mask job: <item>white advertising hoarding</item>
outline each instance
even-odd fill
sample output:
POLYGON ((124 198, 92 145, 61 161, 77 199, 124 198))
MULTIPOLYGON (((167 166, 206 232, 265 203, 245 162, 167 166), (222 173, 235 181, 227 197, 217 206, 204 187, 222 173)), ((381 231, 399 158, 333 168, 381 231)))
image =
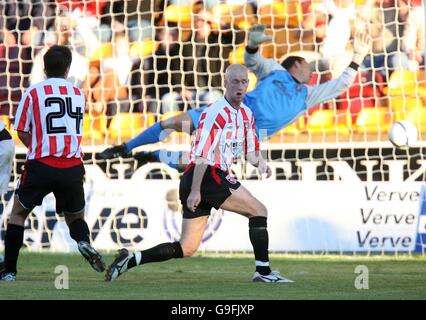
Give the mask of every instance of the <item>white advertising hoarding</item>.
MULTIPOLYGON (((268 226, 271 251, 334 252, 406 252, 416 250, 416 243, 421 233, 425 233, 425 218, 421 215, 422 183, 416 182, 304 181, 248 180, 241 182, 269 209, 268 226)), ((178 186, 177 173, 169 180, 146 180, 143 167, 137 170, 130 179, 110 179, 96 166, 86 166, 87 180, 85 187, 87 203, 86 214, 95 247, 102 250, 114 250, 126 246, 134 250, 142 250, 166 241, 175 241, 179 239, 182 218, 178 206, 178 186)), ((50 194, 29 219, 25 236, 25 244, 32 250, 47 249, 57 251, 76 250, 76 245, 68 234, 68 229, 63 220, 57 220, 54 213, 54 197, 50 194)), ((248 233, 248 219, 234 213, 213 210, 201 247, 207 251, 252 251, 248 233)), ((6 215, 1 214, 0 224, 4 233, 4 219, 6 215)), ((5 212, 10 212, 11 204, 9 200, 5 212)))

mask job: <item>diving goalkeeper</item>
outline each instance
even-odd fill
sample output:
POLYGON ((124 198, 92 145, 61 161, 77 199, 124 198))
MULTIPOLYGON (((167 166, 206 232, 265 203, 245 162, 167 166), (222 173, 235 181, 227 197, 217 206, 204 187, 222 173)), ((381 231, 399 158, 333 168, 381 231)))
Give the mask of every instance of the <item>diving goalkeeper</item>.
MULTIPOLYGON (((267 138, 293 122, 307 110, 321 103, 337 97, 349 88, 355 77, 359 66, 370 49, 370 42, 367 34, 358 32, 355 36, 353 47, 354 54, 350 64, 339 77, 321 84, 312 86, 306 84, 310 80, 312 72, 308 63, 304 58, 297 56, 288 56, 281 64, 272 59, 266 59, 261 56, 258 51, 260 45, 273 39, 264 33, 265 29, 264 25, 255 25, 249 30, 248 41, 245 52, 245 64, 256 76, 259 80, 256 88, 246 95, 243 102, 252 110, 257 125, 255 129, 260 140, 267 138)), ((97 155, 97 159, 109 159, 128 156, 131 150, 139 146, 156 143, 167 137, 166 129, 181 132, 185 129, 190 131, 189 135, 197 128, 200 115, 206 107, 193 109, 172 118, 156 123, 128 142, 108 148, 97 155)), ((135 158, 150 161, 161 161, 176 169, 184 168, 187 164, 188 154, 183 152, 166 152, 162 150, 151 152, 143 152, 136 154, 135 158)))

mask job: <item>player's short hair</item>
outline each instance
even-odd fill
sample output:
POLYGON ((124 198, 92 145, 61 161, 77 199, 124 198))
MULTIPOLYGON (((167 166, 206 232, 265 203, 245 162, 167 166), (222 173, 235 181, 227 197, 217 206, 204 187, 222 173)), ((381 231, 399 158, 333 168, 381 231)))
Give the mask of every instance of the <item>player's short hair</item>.
POLYGON ((225 80, 229 80, 229 79, 237 70, 243 72, 248 72, 247 67, 241 64, 231 64, 226 68, 225 73, 225 80))
POLYGON ((72 60, 72 55, 71 51, 68 47, 64 46, 54 45, 48 49, 43 58, 44 62, 44 68, 47 78, 54 77, 64 77, 66 70, 70 67, 72 60))
POLYGON ((303 57, 297 56, 290 56, 286 58, 281 62, 282 67, 283 67, 287 70, 289 70, 294 65, 296 61, 300 63, 304 61, 305 60, 303 57))

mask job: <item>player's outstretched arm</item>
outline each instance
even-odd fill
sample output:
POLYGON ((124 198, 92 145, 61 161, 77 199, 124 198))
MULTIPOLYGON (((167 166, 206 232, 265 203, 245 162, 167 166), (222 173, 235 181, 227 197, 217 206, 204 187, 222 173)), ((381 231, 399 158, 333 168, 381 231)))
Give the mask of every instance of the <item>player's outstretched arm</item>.
POLYGON ((246 47, 244 59, 245 59, 245 65, 255 74, 257 78, 262 78, 272 71, 277 70, 283 69, 281 65, 272 59, 266 59, 261 56, 258 51, 259 46, 263 43, 272 41, 272 37, 265 34, 265 26, 260 24, 254 24, 250 29, 248 35, 248 42, 246 47))
POLYGON ((371 48, 371 43, 370 36, 365 32, 358 31, 355 35, 354 40, 353 48, 354 52, 353 56, 352 61, 358 65, 358 66, 361 65, 365 57, 369 52, 371 48))
POLYGON ((349 89, 356 77, 358 68, 370 50, 371 46, 370 36, 364 32, 357 32, 354 39, 353 50, 354 51, 352 61, 342 74, 337 78, 315 86, 308 86, 308 94, 306 100, 306 105, 307 109, 315 106, 323 102, 333 99, 349 89))
POLYGON ((251 50, 257 50, 260 45, 266 42, 270 42, 272 40, 272 36, 266 35, 265 32, 265 26, 260 24, 254 24, 250 29, 248 35, 248 48, 251 50))

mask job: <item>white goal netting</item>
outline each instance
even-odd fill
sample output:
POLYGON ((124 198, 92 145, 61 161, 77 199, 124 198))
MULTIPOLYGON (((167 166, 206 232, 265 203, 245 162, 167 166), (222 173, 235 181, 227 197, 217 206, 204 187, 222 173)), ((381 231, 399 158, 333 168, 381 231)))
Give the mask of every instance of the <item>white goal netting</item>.
MULTIPOLYGON (((3 196, 0 211, 0 243, 1 247, 14 188, 21 173, 26 151, 13 129, 13 119, 22 92, 30 85, 43 79, 42 54, 53 44, 69 45, 73 50, 73 62, 69 75, 70 80, 85 91, 87 99, 83 143, 87 176, 86 190, 88 219, 95 245, 101 249, 110 250, 123 246, 143 248, 162 241, 178 239, 180 231, 180 210, 177 192, 179 172, 159 163, 149 164, 130 158, 107 161, 95 160, 96 153, 108 146, 128 141, 153 124, 207 104, 223 94, 223 71, 231 63, 243 63, 247 32, 253 24, 263 23, 272 37, 272 43, 262 45, 260 52, 264 57, 279 60, 290 53, 303 55, 312 64, 313 72, 310 84, 318 84, 340 75, 351 59, 353 36, 357 27, 365 27, 372 39, 372 49, 364 61, 352 86, 337 98, 317 106, 261 144, 274 173, 270 182, 260 181, 253 168, 243 163, 235 163, 234 172, 270 209, 271 250, 298 252, 423 252, 423 216, 426 212, 422 205, 426 166, 424 137, 426 130, 426 84, 424 64, 425 19, 423 1, 325 0, 253 1, 233 0, 95 1, 8 1, 0 3, 0 118, 13 133, 17 145, 15 162, 9 192, 3 196), (391 124, 400 120, 410 120, 418 128, 419 142, 408 150, 397 150, 388 141, 387 135, 391 124)), ((28 221, 25 243, 29 248, 65 251, 75 248, 62 221, 57 222, 54 211, 54 199, 48 196, 42 207, 36 209, 28 221)), ((212 216, 202 247, 211 251, 245 251, 250 249, 245 222, 219 211, 212 216), (234 224, 240 225, 242 241, 229 246, 229 239, 234 232, 234 224)), ((140 150, 168 149, 174 151, 187 151, 190 145, 190 135, 174 132, 159 144, 143 146, 140 150)), ((250 91, 259 80, 250 72, 250 91)))

